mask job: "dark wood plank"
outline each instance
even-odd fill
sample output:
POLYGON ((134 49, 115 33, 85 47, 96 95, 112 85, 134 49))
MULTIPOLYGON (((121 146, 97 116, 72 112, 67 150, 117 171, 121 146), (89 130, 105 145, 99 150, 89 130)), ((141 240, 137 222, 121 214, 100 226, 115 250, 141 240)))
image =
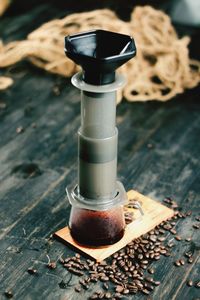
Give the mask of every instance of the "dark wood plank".
MULTIPOLYGON (((99 288, 100 284, 91 286, 89 290, 79 294, 74 292, 74 286, 78 281, 77 276, 72 276, 59 263, 56 270, 49 270, 46 266, 48 259, 47 255, 53 260, 57 261, 61 255, 67 256, 74 255, 73 251, 57 241, 48 239, 51 233, 63 227, 68 221, 70 209, 65 192, 65 187, 76 183, 77 173, 77 130, 80 125, 80 92, 71 86, 70 80, 46 73, 33 67, 28 62, 22 62, 13 67, 0 71, 2 74, 11 75, 15 80, 14 86, 2 93, 1 98, 8 105, 5 110, 0 111, 0 206, 0 234, 1 238, 0 251, 1 256, 0 273, 0 283, 1 297, 6 288, 11 288, 16 299, 87 299, 91 293, 99 288), (37 276, 27 275, 27 269, 32 265, 39 271, 37 276), (59 285, 63 280, 66 284, 70 279, 70 286, 64 289, 59 285), (26 130, 20 134, 15 133, 18 126, 23 126, 26 130), (55 85, 60 87, 60 95, 56 96, 53 91, 55 85), (31 123, 36 123, 37 127, 33 128, 31 123)), ((171 196, 179 203, 183 210, 193 210, 193 214, 189 219, 179 221, 176 227, 183 240, 177 243, 172 256, 168 258, 163 257, 160 261, 153 265, 156 270, 155 278, 162 282, 152 295, 152 299, 157 300, 194 299, 198 297, 198 289, 187 287, 186 283, 189 278, 196 280, 199 270, 199 232, 193 229, 194 216, 199 213, 200 183, 200 164, 199 160, 200 146, 200 112, 199 97, 200 87, 179 96, 170 102, 128 103, 124 101, 117 107, 117 122, 119 130, 119 154, 118 175, 123 181, 127 190, 133 187, 143 193, 161 201, 167 196, 171 196), (177 269, 173 264, 191 245, 195 248, 195 262, 177 269), (192 236, 192 244, 183 241, 187 236, 192 236), (147 144, 152 144, 151 149, 147 144)), ((51 4, 46 4, 50 6, 38 6, 33 11, 11 17, 7 14, 0 25, 0 34, 7 41, 21 38, 45 21, 63 13, 59 8, 54 11, 51 4)), ((141 293, 133 299, 147 299, 141 293)))

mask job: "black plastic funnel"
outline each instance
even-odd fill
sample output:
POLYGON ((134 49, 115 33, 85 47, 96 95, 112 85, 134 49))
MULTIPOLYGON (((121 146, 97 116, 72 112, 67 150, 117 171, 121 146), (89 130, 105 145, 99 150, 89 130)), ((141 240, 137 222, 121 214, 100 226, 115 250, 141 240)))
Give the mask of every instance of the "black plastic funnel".
POLYGON ((71 59, 77 64, 81 65, 83 70, 83 80, 87 83, 95 85, 102 85, 111 83, 115 81, 115 70, 125 63, 130 59, 136 55, 136 49, 133 38, 127 35, 111 32, 103 30, 96 30, 92 31, 86 32, 65 37, 65 52, 67 56, 71 59))

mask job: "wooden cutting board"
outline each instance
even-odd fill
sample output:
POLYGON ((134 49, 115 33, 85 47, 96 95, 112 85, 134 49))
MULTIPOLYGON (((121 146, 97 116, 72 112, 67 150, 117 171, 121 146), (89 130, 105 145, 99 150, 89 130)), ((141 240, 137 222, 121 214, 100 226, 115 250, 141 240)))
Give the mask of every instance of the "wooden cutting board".
POLYGON ((86 247, 78 244, 72 237, 70 233, 69 227, 65 227, 56 232, 54 236, 63 242, 73 247, 74 248, 99 262, 105 259, 110 256, 117 251, 124 247, 133 240, 148 232, 154 228, 163 221, 164 221, 170 218, 174 215, 174 211, 162 204, 150 198, 145 196, 134 190, 130 190, 127 194, 129 200, 132 199, 139 201, 141 206, 144 213, 142 217, 137 209, 128 209, 128 211, 134 212, 134 221, 127 225, 125 231, 123 238, 115 244, 103 247, 98 248, 86 247))

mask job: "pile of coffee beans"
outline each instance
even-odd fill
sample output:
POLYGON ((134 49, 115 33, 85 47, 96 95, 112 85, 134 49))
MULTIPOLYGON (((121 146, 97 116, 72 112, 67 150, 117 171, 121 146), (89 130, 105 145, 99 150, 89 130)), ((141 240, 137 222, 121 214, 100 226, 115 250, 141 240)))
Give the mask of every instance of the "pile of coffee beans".
MULTIPOLYGON (((98 283, 98 288, 90 297, 90 299, 119 299, 141 293, 148 295, 152 293, 156 287, 160 285, 160 281, 155 279, 155 270, 152 266, 152 262, 155 267, 156 261, 160 260, 162 256, 168 257, 172 255, 172 251, 175 244, 175 239, 179 243, 184 239, 177 234, 175 227, 178 220, 190 217, 192 213, 191 211, 184 213, 179 211, 176 202, 167 197, 164 202, 168 205, 176 210, 174 216, 169 220, 163 222, 146 234, 134 240, 125 247, 114 254, 105 261, 98 263, 90 259, 82 258, 78 253, 71 257, 64 258, 60 258, 60 264, 72 274, 79 277, 79 282, 74 288, 75 292, 80 293, 89 289, 91 285, 98 283)), ((192 264, 194 261, 194 251, 190 250, 184 253, 180 258, 174 261, 175 267, 181 267, 187 264, 192 264)), ((188 287, 200 288, 200 280, 193 282, 190 278, 186 283, 188 287)), ((57 268, 57 263, 48 257, 47 267, 52 270, 57 268)), ((132 221, 133 215, 125 209, 125 219, 127 224, 132 221)), ((31 267, 26 271, 32 275, 38 275, 37 270, 31 267)), ((8 298, 13 298, 12 291, 8 290, 3 294, 8 298)), ((58 285, 62 288, 66 288, 66 283, 63 281, 58 285)), ((192 244, 192 238, 188 237, 183 240, 192 244)), ((200 217, 195 218, 195 224, 199 225, 200 217)), ((194 227, 192 223, 191 226, 197 230, 199 226, 194 227)), ((134 205, 133 201, 127 205, 134 205)))
MULTIPOLYGON (((79 254, 65 259, 61 258, 60 262, 68 271, 75 275, 80 276, 79 284, 75 286, 75 290, 78 294, 83 290, 88 290, 91 284, 99 282, 102 282, 102 289, 98 290, 90 296, 90 299, 119 299, 129 295, 133 295, 138 293, 142 293, 148 295, 153 292, 156 287, 160 285, 160 281, 154 279, 153 275, 155 271, 151 266, 152 262, 160 260, 162 256, 170 257, 172 253, 171 251, 174 246, 173 240, 181 241, 182 239, 177 233, 175 227, 178 220, 191 216, 191 212, 183 213, 177 210, 171 219, 163 222, 153 230, 128 244, 128 245, 119 251, 112 255, 112 257, 99 263, 89 259, 85 260, 81 259, 79 254), (166 241, 166 236, 173 235, 173 239, 166 241)), ((181 258, 173 263, 178 267, 188 263, 193 263, 193 252, 185 252, 185 258, 187 259, 181 258)), ((179 208, 177 204, 169 198, 167 198, 163 201, 175 209, 179 208)), ((130 223, 131 221, 132 214, 126 211, 125 214, 126 224, 130 223)), ((190 242, 191 241, 190 237, 184 240, 190 242)), ((192 286, 190 281, 187 286, 192 286)))

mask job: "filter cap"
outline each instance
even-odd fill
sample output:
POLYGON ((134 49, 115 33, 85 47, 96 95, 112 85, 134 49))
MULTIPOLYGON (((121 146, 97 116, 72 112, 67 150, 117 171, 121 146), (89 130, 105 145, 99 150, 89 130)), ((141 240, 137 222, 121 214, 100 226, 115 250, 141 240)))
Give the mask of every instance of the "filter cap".
POLYGON ((127 35, 117 33, 103 30, 94 30, 90 31, 76 34, 65 37, 65 54, 72 60, 77 64, 82 66, 83 72, 83 80, 87 83, 95 85, 100 85, 109 84, 115 81, 115 70, 121 66, 136 55, 136 49, 134 41, 132 37, 127 35))

